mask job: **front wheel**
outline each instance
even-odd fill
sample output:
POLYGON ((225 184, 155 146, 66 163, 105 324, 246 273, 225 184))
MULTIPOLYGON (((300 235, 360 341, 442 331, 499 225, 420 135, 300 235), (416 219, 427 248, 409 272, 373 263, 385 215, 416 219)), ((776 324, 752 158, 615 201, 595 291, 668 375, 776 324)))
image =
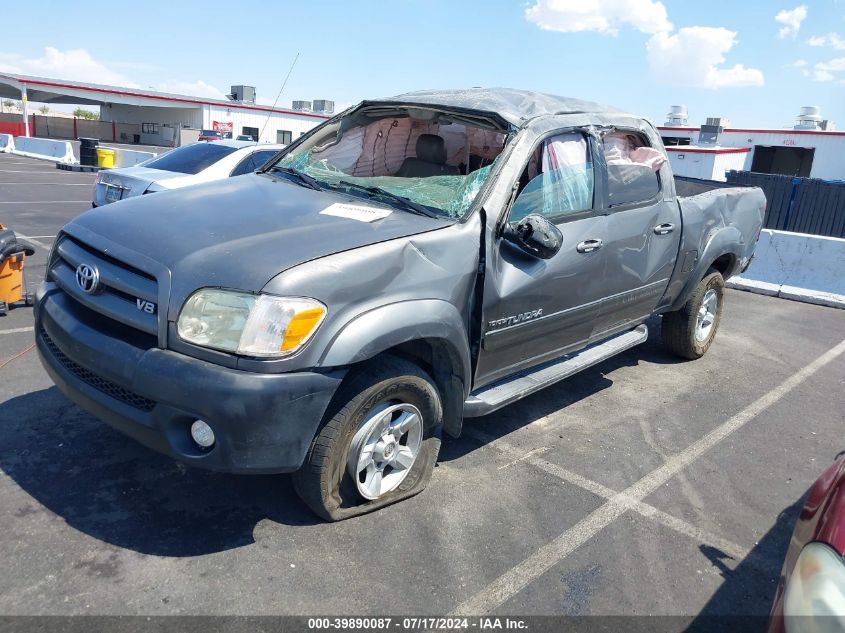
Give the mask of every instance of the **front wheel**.
POLYGON ((419 367, 403 359, 386 356, 375 360, 351 377, 338 393, 309 450, 302 468, 294 474, 294 485, 300 497, 320 518, 335 521, 369 512, 421 492, 429 482, 439 451, 443 412, 439 394, 431 378, 419 367))
POLYGON ((688 300, 680 310, 663 314, 661 327, 663 343, 668 350, 681 357, 693 360, 702 357, 707 351, 712 343, 721 320, 724 290, 724 279, 718 271, 711 271, 698 284, 688 300))

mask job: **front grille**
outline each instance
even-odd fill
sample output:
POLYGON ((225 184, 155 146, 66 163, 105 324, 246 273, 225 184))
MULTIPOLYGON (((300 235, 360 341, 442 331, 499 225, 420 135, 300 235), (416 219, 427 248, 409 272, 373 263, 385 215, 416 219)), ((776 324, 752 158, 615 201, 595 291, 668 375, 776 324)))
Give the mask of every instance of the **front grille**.
POLYGON ((139 395, 114 383, 79 365, 62 352, 42 327, 39 332, 45 344, 56 359, 63 367, 85 383, 112 398, 141 411, 149 412, 157 405, 155 401, 139 395))
POLYGON ((124 263, 105 253, 97 251, 67 235, 62 235, 57 242, 53 259, 50 264, 49 277, 68 295, 80 304, 99 314, 143 332, 154 335, 158 334, 158 314, 162 308, 158 303, 158 283, 154 276, 124 263), (93 293, 85 293, 77 282, 76 273, 77 269, 82 263, 97 270, 99 277, 99 289, 93 293), (146 310, 152 307, 152 313, 146 310))

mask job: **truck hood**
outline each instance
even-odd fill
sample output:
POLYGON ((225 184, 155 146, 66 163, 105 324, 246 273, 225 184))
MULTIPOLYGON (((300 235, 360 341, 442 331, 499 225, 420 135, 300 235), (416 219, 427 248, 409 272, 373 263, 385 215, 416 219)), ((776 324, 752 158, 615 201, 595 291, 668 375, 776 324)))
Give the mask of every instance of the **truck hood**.
POLYGON ((275 275, 298 264, 350 249, 437 229, 453 224, 454 220, 429 218, 338 192, 313 190, 270 175, 253 174, 200 185, 142 196, 91 210, 77 217, 64 229, 71 234, 75 234, 95 248, 108 251, 108 243, 130 249, 168 268, 171 273, 171 306, 178 305, 195 289, 208 286, 258 291, 275 275), (372 222, 323 213, 327 210, 346 214, 348 209, 331 205, 353 205, 378 210, 388 215, 372 222), (97 235, 105 238, 101 245, 95 244, 97 235))

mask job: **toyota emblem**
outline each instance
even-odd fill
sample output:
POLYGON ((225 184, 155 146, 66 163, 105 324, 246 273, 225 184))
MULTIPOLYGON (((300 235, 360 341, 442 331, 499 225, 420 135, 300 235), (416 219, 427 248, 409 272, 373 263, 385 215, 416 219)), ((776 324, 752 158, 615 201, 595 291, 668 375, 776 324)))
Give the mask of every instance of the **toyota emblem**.
POLYGON ((96 267, 86 264, 80 264, 76 270, 76 280, 79 286, 85 293, 92 294, 98 290, 100 285, 99 278, 99 272, 96 267))

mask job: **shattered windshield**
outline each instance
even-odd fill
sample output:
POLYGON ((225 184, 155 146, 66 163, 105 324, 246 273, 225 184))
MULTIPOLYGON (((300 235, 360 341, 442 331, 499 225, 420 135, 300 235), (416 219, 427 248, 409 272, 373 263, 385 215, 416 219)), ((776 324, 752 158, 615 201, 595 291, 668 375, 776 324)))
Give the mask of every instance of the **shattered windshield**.
POLYGON ((341 133, 330 131, 324 136, 317 135, 284 156, 274 167, 278 169, 294 170, 322 187, 340 190, 353 195, 376 198, 394 205, 401 199, 408 202, 403 207, 423 214, 458 218, 464 215, 483 186, 506 142, 505 133, 452 121, 445 114, 429 112, 423 120, 398 111, 395 115, 366 121, 360 125, 341 124, 338 129, 346 129, 341 133))

